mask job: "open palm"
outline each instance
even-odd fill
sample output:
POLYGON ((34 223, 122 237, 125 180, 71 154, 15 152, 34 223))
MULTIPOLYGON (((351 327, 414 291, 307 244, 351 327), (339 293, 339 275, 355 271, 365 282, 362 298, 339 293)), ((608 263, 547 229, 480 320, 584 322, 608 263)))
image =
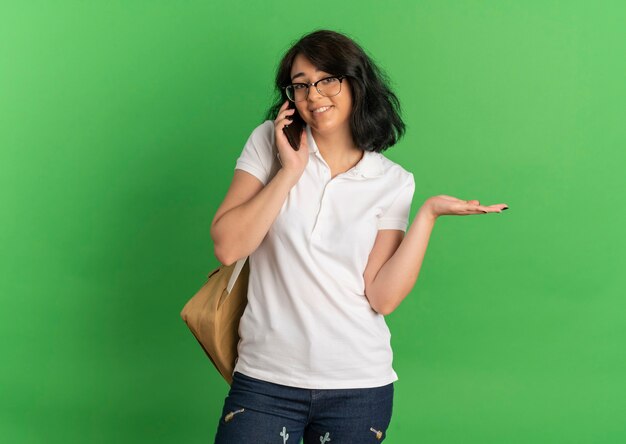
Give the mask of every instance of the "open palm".
POLYGON ((427 209, 434 218, 443 215, 462 215, 483 214, 496 212, 500 214, 503 210, 508 209, 508 205, 504 204, 495 204, 487 206, 481 205, 478 200, 463 200, 447 195, 439 195, 428 198, 425 204, 425 209, 427 209))

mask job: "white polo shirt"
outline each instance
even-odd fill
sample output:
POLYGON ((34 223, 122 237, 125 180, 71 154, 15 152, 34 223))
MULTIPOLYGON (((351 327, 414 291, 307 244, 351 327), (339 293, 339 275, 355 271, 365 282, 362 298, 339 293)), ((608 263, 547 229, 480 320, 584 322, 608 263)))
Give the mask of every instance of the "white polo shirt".
MULTIPOLYGON (((415 184, 413 174, 379 153, 367 151, 357 165, 331 179, 331 171, 321 155, 307 124, 306 129, 310 155, 306 168, 296 185, 292 187, 279 213, 259 247, 249 256, 250 270, 248 293, 248 304, 240 321, 238 355, 235 370, 258 379, 289 386, 320 389, 377 387, 396 381, 398 377, 393 368, 390 333, 383 316, 372 309, 364 293, 364 271, 379 229, 396 229, 406 231, 415 184)), ((234 167, 247 171, 266 184, 280 166, 275 154, 273 121, 268 120, 254 129, 234 167)))

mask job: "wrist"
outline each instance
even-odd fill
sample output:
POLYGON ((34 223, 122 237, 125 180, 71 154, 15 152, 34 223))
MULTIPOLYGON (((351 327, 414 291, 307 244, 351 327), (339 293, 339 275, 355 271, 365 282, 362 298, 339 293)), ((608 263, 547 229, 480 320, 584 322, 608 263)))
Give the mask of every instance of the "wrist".
POLYGON ((435 214, 428 200, 419 208, 418 212, 417 217, 427 220, 433 223, 435 222, 438 216, 439 215, 435 214))
POLYGON ((302 173, 300 173, 296 171, 286 169, 283 167, 277 172, 277 176, 279 175, 293 187, 298 181, 302 173))

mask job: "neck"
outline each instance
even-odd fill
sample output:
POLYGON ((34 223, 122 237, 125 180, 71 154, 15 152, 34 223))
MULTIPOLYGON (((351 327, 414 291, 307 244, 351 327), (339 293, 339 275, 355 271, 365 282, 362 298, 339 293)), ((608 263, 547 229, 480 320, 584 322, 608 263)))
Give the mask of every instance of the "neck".
POLYGON ((311 133, 322 156, 331 169, 349 169, 358 163, 364 155, 363 150, 355 146, 349 128, 329 134, 318 133, 311 127, 311 133))

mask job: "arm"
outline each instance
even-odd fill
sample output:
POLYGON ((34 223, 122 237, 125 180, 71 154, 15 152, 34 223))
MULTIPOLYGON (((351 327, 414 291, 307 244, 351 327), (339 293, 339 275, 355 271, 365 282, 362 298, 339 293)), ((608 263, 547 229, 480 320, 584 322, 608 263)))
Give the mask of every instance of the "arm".
POLYGON ((369 259, 365 274, 366 287, 365 291, 372 308, 379 313, 385 315, 390 314, 410 292, 417 280, 436 218, 431 215, 422 207, 415 218, 404 238, 402 230, 384 230, 380 231, 369 259), (372 276, 376 268, 374 264, 383 262, 376 274, 372 276))
POLYGON ((419 274, 431 234, 437 218, 442 215, 460 215, 483 214, 494 212, 500 213, 509 207, 505 204, 498 204, 487 206, 480 205, 478 200, 467 201, 444 195, 439 195, 428 199, 420 208, 404 239, 401 230, 380 230, 368 261, 364 275, 366 295, 373 309, 381 314, 386 315, 394 311, 415 285, 419 274))
POLYGON ((235 170, 232 183, 223 202, 218 209, 212 222, 210 232, 214 245, 215 256, 222 264, 229 265, 253 252, 262 241, 278 214, 290 190, 297 182, 299 176, 281 169, 264 187, 261 181, 248 172, 240 170, 235 170))
POLYGON ((216 212, 211 225, 210 234, 214 244, 215 257, 223 264, 230 265, 238 260, 251 254, 261 243, 278 214, 291 189, 298 181, 308 163, 309 153, 306 132, 302 129, 299 151, 295 151, 288 142, 283 130, 284 126, 290 121, 289 116, 296 110, 287 108, 289 101, 285 101, 272 127, 262 124, 254 130, 244 148, 242 155, 238 160, 239 169, 236 168, 232 182, 224 200, 216 212), (270 173, 270 165, 273 161, 269 146, 274 144, 280 157, 282 166, 274 176, 263 186, 270 173))

